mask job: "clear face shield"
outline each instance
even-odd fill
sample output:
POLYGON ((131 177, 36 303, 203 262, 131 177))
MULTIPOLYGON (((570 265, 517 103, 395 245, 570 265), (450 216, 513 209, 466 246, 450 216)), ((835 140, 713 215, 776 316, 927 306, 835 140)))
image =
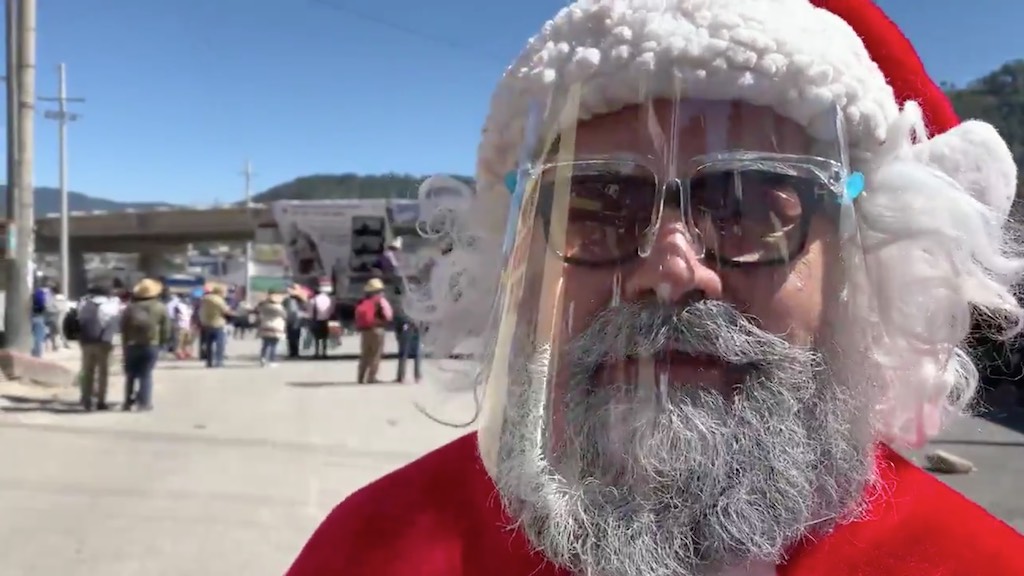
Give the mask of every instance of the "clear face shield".
POLYGON ((696 456, 714 448, 752 450, 773 431, 779 441, 810 443, 815 433, 846 438, 842 422, 812 422, 822 411, 851 410, 868 397, 841 386, 839 350, 853 350, 848 344, 863 339, 849 317, 868 312, 869 302, 851 302, 851 283, 866 275, 852 211, 864 178, 850 172, 842 119, 837 109, 823 111, 813 122, 814 133, 766 108, 735 102, 659 98, 609 114, 583 120, 578 112, 583 87, 573 86, 557 106, 533 105, 517 170, 508 177, 512 207, 505 240, 504 263, 485 377, 484 433, 501 438, 501 461, 526 465, 524 453, 541 454, 542 474, 576 485, 618 486, 637 477, 639 464, 654 486, 680 463, 661 460, 681 448, 696 456))

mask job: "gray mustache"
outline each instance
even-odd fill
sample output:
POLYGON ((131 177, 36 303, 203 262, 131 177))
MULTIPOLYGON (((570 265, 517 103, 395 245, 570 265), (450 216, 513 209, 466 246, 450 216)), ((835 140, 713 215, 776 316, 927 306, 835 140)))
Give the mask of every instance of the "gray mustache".
POLYGON ((621 360, 630 356, 650 355, 668 350, 691 354, 716 357, 727 363, 739 365, 763 365, 790 358, 794 346, 779 336, 761 329, 729 303, 712 300, 700 300, 683 307, 647 302, 627 303, 607 308, 595 317, 585 331, 574 338, 570 346, 570 354, 581 366, 595 366, 601 363, 621 360))

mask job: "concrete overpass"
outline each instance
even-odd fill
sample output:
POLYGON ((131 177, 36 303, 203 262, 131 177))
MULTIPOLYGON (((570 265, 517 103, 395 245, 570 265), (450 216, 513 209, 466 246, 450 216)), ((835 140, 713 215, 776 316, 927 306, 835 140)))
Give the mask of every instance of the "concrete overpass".
MULTIPOLYGON (((72 212, 69 217, 69 240, 72 250, 90 253, 103 252, 137 253, 152 248, 183 245, 196 242, 229 242, 253 240, 257 228, 275 225, 270 208, 261 204, 239 206, 196 209, 186 208, 170 208, 146 211, 101 212, 72 212)), ((36 220, 36 236, 37 250, 41 252, 59 252, 60 214, 48 214, 36 220)))
MULTIPOLYGON (((247 206, 238 206, 207 208, 166 208, 157 210, 108 212, 104 211, 72 212, 69 216, 69 257, 70 286, 66 287, 69 294, 74 297, 85 291, 85 253, 138 253, 140 270, 150 276, 159 275, 163 255, 169 252, 181 252, 187 244, 201 242, 242 242, 254 240, 257 228, 276 226, 269 207, 260 203, 247 206)), ((49 253, 59 252, 60 222, 59 214, 48 214, 36 220, 36 252, 49 253)))

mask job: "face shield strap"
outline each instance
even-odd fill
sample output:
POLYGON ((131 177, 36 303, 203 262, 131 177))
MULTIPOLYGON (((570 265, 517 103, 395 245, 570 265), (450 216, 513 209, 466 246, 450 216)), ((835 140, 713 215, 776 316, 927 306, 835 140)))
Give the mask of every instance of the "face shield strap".
MULTIPOLYGON (((552 200, 549 220, 545 223, 548 245, 556 250, 543 251, 543 272, 540 288, 540 297, 536 330, 533 341, 535 346, 545 342, 549 347, 558 340, 563 327, 560 319, 563 313, 563 282, 564 262, 556 254, 566 254, 568 227, 561 224, 569 221, 573 166, 576 155, 576 130, 557 130, 548 135, 546 142, 559 142, 556 160, 556 186, 552 200)), ((557 126, 573 125, 579 114, 582 85, 577 83, 570 88, 557 126)), ((559 354, 551 354, 547 368, 548 375, 557 373, 559 354)))
MULTIPOLYGON (((489 332, 496 336, 482 367, 485 395, 498 398, 507 397, 512 366, 521 341, 528 341, 539 347, 551 342, 561 307, 561 277, 563 262, 546 250, 540 263, 531 247, 535 237, 540 234, 549 246, 564 246, 565 228, 551 225, 556 220, 549 218, 542 222, 537 217, 540 181, 535 176, 537 158, 550 158, 553 150, 557 150, 557 158, 572 159, 575 155, 575 131, 569 130, 563 138, 558 127, 570 123, 579 111, 580 86, 575 86, 571 91, 558 120, 546 134, 541 131, 552 106, 552 100, 531 102, 528 106, 528 116, 524 130, 524 139, 514 171, 506 175, 506 185, 512 184, 510 206, 504 241, 504 264, 499 292, 492 314, 489 332), (523 296, 527 284, 540 286, 539 298, 535 304, 523 296), (541 266, 540 281, 536 281, 536 266, 541 266)), ((561 173, 561 193, 552 196, 561 200, 545 206, 549 214, 557 214, 564 220, 569 201, 567 174, 561 173)), ((484 428, 499 426, 502 419, 502 402, 485 400, 482 412, 484 428)))
POLYGON ((503 252, 507 258, 516 234, 516 229, 519 223, 519 216, 527 186, 530 181, 531 160, 529 151, 535 149, 540 142, 543 117, 543 108, 540 102, 532 99, 527 106, 527 116, 524 128, 524 143, 517 158, 516 168, 505 175, 505 184, 511 195, 504 241, 503 252))

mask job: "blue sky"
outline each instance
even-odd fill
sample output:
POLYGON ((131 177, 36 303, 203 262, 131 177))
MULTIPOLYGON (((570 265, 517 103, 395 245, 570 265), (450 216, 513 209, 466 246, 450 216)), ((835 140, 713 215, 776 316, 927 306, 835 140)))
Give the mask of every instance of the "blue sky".
MULTIPOLYGON (((301 175, 344 172, 471 173, 480 128, 495 81, 529 36, 566 1, 562 0, 519 0, 512 2, 454 0, 39 0, 38 45, 38 95, 56 96, 58 62, 67 63, 69 95, 88 99, 71 107, 84 117, 69 128, 69 180, 71 189, 112 199, 204 203, 239 200, 243 192, 242 168, 246 159, 253 161, 256 192, 301 175)), ((1024 57, 1024 37, 1019 32, 1024 4, 1002 0, 880 0, 883 7, 916 44, 934 77, 960 84, 983 74, 1009 59, 1024 57)), ((40 116, 37 120, 36 183, 57 185, 57 126, 40 116)))

